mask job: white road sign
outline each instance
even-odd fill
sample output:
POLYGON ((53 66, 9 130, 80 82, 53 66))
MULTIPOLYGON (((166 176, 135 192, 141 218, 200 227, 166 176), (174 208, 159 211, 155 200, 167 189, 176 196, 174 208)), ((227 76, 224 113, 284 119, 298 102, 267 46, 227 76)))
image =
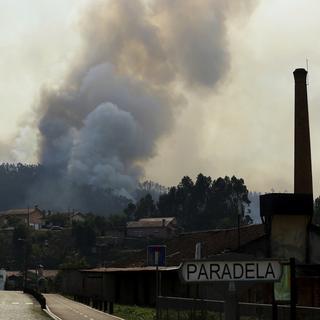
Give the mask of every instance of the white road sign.
POLYGON ((204 282, 227 281, 276 281, 280 279, 282 271, 282 267, 280 261, 264 261, 200 261, 184 262, 180 269, 180 275, 185 282, 204 282))

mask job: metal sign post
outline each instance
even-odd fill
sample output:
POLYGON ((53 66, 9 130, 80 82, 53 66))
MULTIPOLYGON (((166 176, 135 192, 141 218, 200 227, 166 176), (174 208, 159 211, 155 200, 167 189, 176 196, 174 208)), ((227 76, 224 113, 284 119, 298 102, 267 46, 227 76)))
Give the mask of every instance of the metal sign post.
POLYGON ((278 307, 276 299, 275 301, 274 285, 273 283, 273 288, 272 303, 272 320, 278 320, 278 307))
POLYGON ((158 303, 159 289, 159 277, 158 272, 159 274, 159 268, 157 264, 156 267, 156 298, 155 296, 156 300, 156 320, 160 319, 159 318, 159 307, 158 303))
POLYGON ((238 320, 239 318, 239 314, 238 299, 236 293, 235 283, 234 281, 230 281, 228 287, 228 295, 225 302, 225 320, 238 320))
POLYGON ((161 293, 161 276, 159 270, 159 266, 165 266, 166 260, 166 246, 162 245, 153 245, 147 247, 147 265, 150 266, 155 266, 156 268, 156 297, 157 297, 162 294, 161 293))
POLYGON ((150 266, 155 266, 156 268, 156 319, 159 320, 159 316, 158 297, 161 296, 161 274, 159 271, 159 266, 165 266, 166 260, 166 246, 164 245, 153 245, 147 247, 147 264, 150 266))
POLYGON ((158 297, 159 293, 159 274, 158 276, 159 272, 159 251, 155 251, 154 254, 154 263, 156 267, 156 297, 158 297))
POLYGON ((296 290, 295 263, 295 258, 290 258, 290 288, 291 292, 290 309, 290 319, 292 320, 296 320, 296 290))

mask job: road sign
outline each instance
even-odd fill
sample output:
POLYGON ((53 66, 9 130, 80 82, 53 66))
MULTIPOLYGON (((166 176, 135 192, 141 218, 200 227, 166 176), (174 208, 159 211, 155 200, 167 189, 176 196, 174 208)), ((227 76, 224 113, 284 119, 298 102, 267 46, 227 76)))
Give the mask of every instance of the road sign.
POLYGON ((166 260, 166 246, 164 245, 153 245, 147 247, 147 264, 150 266, 165 266, 166 260))
POLYGON ((184 262, 180 269, 181 278, 186 282, 196 282, 235 281, 277 281, 281 278, 282 268, 281 263, 277 261, 256 260, 258 261, 200 261, 184 262))

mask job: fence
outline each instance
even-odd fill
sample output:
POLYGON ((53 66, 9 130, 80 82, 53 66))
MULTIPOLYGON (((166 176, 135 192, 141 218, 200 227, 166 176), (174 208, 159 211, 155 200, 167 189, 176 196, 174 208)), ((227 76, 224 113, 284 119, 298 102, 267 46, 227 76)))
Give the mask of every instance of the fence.
MULTIPOLYGON (((224 301, 208 300, 192 299, 172 297, 158 297, 158 320, 224 320, 225 318, 224 311, 225 305, 224 301)), ((273 310, 272 305, 268 304, 244 303, 239 302, 239 308, 240 320, 269 320, 273 319, 282 320, 290 320, 290 306, 284 305, 278 305, 277 315, 273 315, 273 310)), ((297 306, 296 311, 296 320, 320 320, 320 308, 310 307, 305 307, 297 306)))

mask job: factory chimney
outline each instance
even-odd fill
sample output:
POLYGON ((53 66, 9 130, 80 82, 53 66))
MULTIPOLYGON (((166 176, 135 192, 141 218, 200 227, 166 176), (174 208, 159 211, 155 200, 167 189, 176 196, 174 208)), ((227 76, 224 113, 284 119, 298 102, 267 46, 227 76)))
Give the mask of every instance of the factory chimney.
POLYGON ((311 158, 310 141, 309 122, 308 111, 307 88, 306 81, 307 71, 304 69, 300 68, 293 71, 295 82, 295 116, 294 151, 294 194, 313 194, 312 175, 311 158))
POLYGON ((310 225, 313 214, 313 192, 312 179, 311 158, 309 125, 308 112, 307 89, 306 81, 307 71, 303 69, 297 69, 293 72, 295 81, 295 115, 294 146, 294 193, 273 193, 260 196, 260 214, 270 238, 268 253, 271 257, 279 259, 289 259, 294 257, 298 263, 308 263, 311 256, 310 235, 310 225))

